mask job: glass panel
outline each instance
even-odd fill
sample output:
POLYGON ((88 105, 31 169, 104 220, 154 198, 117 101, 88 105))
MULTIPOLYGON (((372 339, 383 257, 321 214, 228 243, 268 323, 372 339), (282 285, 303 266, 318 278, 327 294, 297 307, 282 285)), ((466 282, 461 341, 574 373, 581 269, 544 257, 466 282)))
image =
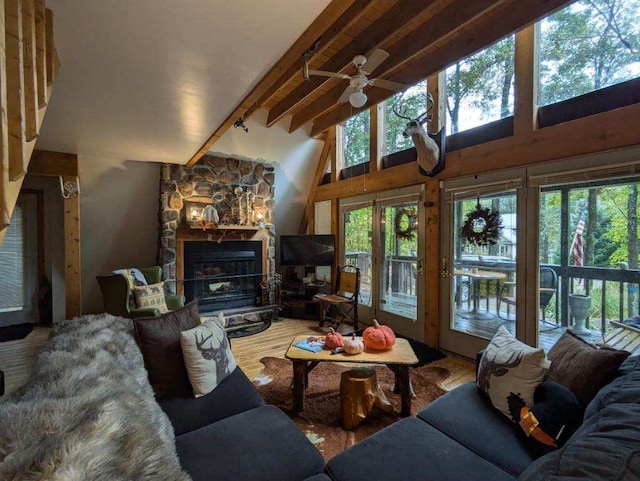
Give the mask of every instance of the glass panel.
POLYGON ((385 206, 381 210, 381 244, 380 248, 382 260, 380 282, 380 309, 406 318, 417 319, 417 282, 418 240, 417 229, 418 225, 417 208, 417 202, 411 202, 385 206))
POLYGON ((564 100, 640 76, 640 62, 638 58, 640 47, 640 27, 638 21, 638 11, 640 11, 640 0, 580 0, 541 21, 540 48, 540 104, 545 105, 564 100))
POLYGON ((510 36, 484 50, 454 64, 446 70, 447 96, 447 117, 446 126, 448 135, 482 125, 509 116, 513 114, 514 94, 514 36, 510 36))
POLYGON ((567 327, 591 342, 598 340, 612 327, 610 321, 623 321, 639 314, 639 257, 638 216, 640 212, 638 204, 638 178, 631 180, 598 181, 586 184, 557 186, 542 189, 540 197, 540 291, 541 321, 539 325, 539 343, 541 347, 551 347, 567 327), (545 301, 545 273, 551 269, 557 279, 554 291, 546 290, 549 299, 545 301), (585 304, 581 310, 579 304, 585 304))
POLYGON ((345 263, 359 267, 361 278, 359 303, 368 306, 372 306, 372 291, 371 287, 372 277, 372 258, 371 254, 373 250, 372 237, 372 224, 373 206, 367 206, 349 211, 345 213, 343 230, 344 234, 344 243, 345 263))
POLYGON ((407 120, 400 117, 394 113, 394 108, 402 115, 406 117, 415 118, 426 111, 427 99, 427 82, 425 80, 411 87, 404 92, 395 94, 385 102, 385 155, 391 154, 397 152, 413 147, 412 138, 403 136, 403 132, 407 124, 407 120))
POLYGON ((368 109, 345 121, 342 128, 343 136, 343 150, 345 167, 351 167, 369 161, 370 151, 370 114, 368 109))
POLYGON ((516 308, 516 289, 515 280, 517 228, 517 200, 515 190, 502 193, 486 195, 479 198, 459 200, 455 201, 452 232, 454 256, 453 271, 454 280, 451 284, 452 314, 451 329, 489 339, 493 336, 500 325, 504 325, 515 335, 516 308), (462 236, 462 229, 465 224, 474 225, 473 219, 483 219, 476 223, 473 232, 481 233, 488 219, 490 227, 497 211, 502 226, 494 244, 479 245, 462 236))

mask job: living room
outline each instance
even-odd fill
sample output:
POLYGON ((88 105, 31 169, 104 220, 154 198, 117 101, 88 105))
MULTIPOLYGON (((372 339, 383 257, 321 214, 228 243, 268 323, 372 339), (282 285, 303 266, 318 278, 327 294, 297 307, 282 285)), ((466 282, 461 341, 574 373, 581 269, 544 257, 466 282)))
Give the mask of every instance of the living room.
MULTIPOLYGON (((181 253, 188 241, 261 241, 261 279, 266 287, 258 307, 271 306, 268 353, 255 352, 259 334, 230 342, 242 366, 252 366, 249 378, 259 376, 259 359, 269 355, 282 358, 293 336, 322 335, 314 314, 278 322, 292 271, 309 283, 311 270, 281 263, 282 235, 333 235, 335 259, 331 267, 316 268, 315 278, 335 280, 337 265, 358 264, 361 276, 358 316, 362 329, 377 319, 397 333, 461 361, 459 383, 474 377, 473 360, 503 325, 520 341, 549 351, 569 327, 591 342, 602 342, 625 320, 638 315, 637 227, 630 221, 637 196, 640 137, 633 124, 638 115, 637 29, 634 25, 635 1, 474 2, 472 6, 456 1, 313 1, 302 10, 298 5, 214 7, 199 2, 191 11, 180 6, 124 6, 71 5, 49 1, 59 64, 38 135, 28 145, 33 152, 21 185, 27 219, 37 218, 35 251, 30 299, 49 289, 47 324, 105 311, 98 278, 120 268, 161 266, 167 294, 190 295, 181 253), (440 155, 426 165, 416 138, 401 136, 409 121, 421 117, 425 128, 435 139, 440 155), (577 47, 563 33, 571 21, 589 30, 590 45, 577 47), (463 234, 469 216, 480 216, 486 227, 463 234), (573 298, 590 298, 586 316, 579 320, 573 298), (593 47, 601 26, 607 49, 593 47), (214 211, 218 221, 202 226, 203 219, 214 211), (603 17, 589 26, 585 12, 603 17), (361 70, 367 83, 353 86, 361 70), (583 59, 596 53, 595 68, 583 59), (550 286, 544 278, 546 269, 552 270, 550 286), (365 65, 352 65, 361 54, 365 65), (45 273, 48 284, 38 285, 45 273)), ((15 179, 5 190, 9 208, 18 201, 15 179)), ((17 324, 15 312, 0 315, 0 325, 17 324)), ((29 370, 25 365, 11 391, 26 380, 29 370)), ((22 312, 38 322, 37 305, 22 312)))

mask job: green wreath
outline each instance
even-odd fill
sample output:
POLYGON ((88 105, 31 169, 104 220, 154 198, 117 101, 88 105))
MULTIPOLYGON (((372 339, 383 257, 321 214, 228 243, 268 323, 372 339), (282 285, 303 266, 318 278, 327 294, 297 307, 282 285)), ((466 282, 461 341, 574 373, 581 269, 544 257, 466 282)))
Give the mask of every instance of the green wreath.
POLYGON ((468 214, 466 220, 461 229, 461 236, 467 243, 479 246, 495 245, 497 242, 502 231, 502 220, 498 211, 493 211, 488 208, 482 209, 479 204, 476 209, 468 214))
POLYGON ((416 233, 417 219, 417 211, 415 207, 409 207, 407 208, 401 208, 397 210, 394 223, 395 237, 402 239, 413 239, 416 233), (402 225, 406 222, 405 226, 402 225))

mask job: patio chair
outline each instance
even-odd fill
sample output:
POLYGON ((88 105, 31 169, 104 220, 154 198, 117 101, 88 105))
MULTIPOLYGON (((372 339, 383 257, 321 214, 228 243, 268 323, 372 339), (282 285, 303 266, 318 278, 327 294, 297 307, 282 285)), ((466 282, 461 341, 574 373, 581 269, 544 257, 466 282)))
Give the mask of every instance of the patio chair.
POLYGON ((329 295, 318 295, 315 299, 320 305, 320 327, 324 327, 325 321, 330 321, 335 331, 345 321, 349 321, 353 323, 354 331, 358 331, 358 300, 360 292, 360 268, 350 265, 342 266, 338 266, 334 292, 329 295))
MULTIPOLYGON (((557 290, 557 275, 555 271, 548 267, 540 267, 539 302, 542 313, 542 322, 547 323, 546 318, 546 309, 557 290)), ((500 318, 506 320, 514 320, 510 316, 510 305, 515 307, 516 301, 516 296, 515 292, 516 286, 515 282, 505 282, 500 288, 497 298, 497 313, 500 318), (501 313, 501 307, 502 303, 506 304, 506 318, 501 313)))

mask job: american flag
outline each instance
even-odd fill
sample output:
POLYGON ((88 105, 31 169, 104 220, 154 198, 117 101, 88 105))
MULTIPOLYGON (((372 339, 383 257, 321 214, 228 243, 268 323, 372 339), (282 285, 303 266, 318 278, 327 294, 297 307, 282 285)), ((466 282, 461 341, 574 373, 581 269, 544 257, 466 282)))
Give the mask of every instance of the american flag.
POLYGON ((585 225, 584 221, 580 220, 577 225, 576 230, 573 241, 570 251, 573 254, 574 266, 582 267, 584 262, 583 239, 583 234, 585 225))

